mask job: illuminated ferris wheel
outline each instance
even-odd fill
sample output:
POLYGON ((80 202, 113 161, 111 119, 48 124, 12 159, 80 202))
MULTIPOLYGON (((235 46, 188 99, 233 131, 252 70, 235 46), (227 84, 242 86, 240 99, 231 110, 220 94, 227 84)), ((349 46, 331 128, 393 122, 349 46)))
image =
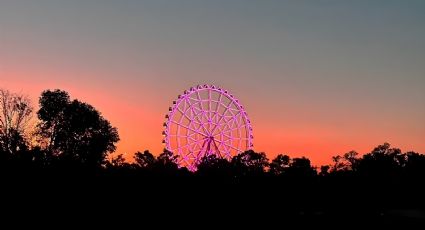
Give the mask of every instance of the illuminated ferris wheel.
POLYGON ((251 123, 244 108, 236 98, 227 91, 218 87, 211 85, 199 85, 186 90, 178 98, 169 109, 164 126, 163 136, 166 149, 176 154, 178 166, 186 167, 190 170, 194 171, 201 158, 213 154, 219 157, 230 160, 232 157, 253 147, 252 139, 253 140, 251 123))

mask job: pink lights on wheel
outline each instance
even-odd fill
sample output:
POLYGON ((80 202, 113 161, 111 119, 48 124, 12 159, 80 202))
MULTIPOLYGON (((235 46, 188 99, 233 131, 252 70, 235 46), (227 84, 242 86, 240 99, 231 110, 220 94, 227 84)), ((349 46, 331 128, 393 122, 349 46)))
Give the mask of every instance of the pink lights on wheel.
POLYGON ((165 118, 163 136, 166 149, 177 155, 177 159, 179 166, 186 167, 190 170, 194 171, 201 158, 205 156, 213 154, 230 160, 235 155, 252 148, 252 141, 253 137, 251 124, 244 108, 236 98, 227 91, 213 85, 207 85, 206 84, 196 86, 184 91, 184 94, 178 96, 176 101, 173 101, 168 113, 165 118))

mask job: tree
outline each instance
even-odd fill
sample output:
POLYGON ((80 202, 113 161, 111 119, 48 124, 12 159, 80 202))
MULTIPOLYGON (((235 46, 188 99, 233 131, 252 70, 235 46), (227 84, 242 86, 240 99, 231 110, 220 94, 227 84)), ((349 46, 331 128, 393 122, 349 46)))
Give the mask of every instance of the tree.
POLYGON ((248 150, 233 157, 231 162, 238 174, 245 175, 259 175, 264 173, 269 164, 266 156, 264 152, 260 153, 255 152, 252 150, 248 150))
POLYGON ((281 154, 279 154, 275 159, 274 158, 270 164, 270 173, 272 173, 274 175, 282 175, 287 169, 290 165, 291 159, 289 156, 281 154))
POLYGON ((162 176, 173 178, 177 176, 182 175, 182 173, 188 173, 188 170, 185 168, 179 168, 177 161, 178 156, 173 154, 173 153, 168 150, 164 149, 163 153, 160 154, 156 159, 156 160, 152 166, 149 170, 154 175, 158 176, 162 176))
POLYGON ((120 154, 115 157, 111 157, 113 158, 107 164, 107 168, 120 168, 129 167, 130 165, 130 164, 126 162, 125 157, 124 159, 123 154, 120 154))
POLYGON ((30 101, 27 96, 22 95, 14 93, 12 93, 8 90, 0 89, 0 150, 5 153, 12 154, 26 146, 25 140, 25 136, 27 131, 28 125, 32 117, 33 108, 30 101))
POLYGON ((332 157, 334 164, 332 168, 332 172, 341 171, 351 171, 355 169, 356 168, 359 161, 358 154, 356 151, 351 151, 346 153, 342 156, 336 156, 332 157))
POLYGON ((320 167, 320 171, 319 174, 321 176, 325 176, 329 175, 329 171, 330 167, 329 165, 324 165, 320 167))
POLYGON ((196 172, 199 174, 205 176, 220 178, 226 177, 227 176, 231 176, 231 166, 230 162, 226 159, 225 158, 217 157, 217 155, 213 154, 211 154, 203 157, 197 166, 198 171, 196 172))
POLYGON ((289 175, 297 177, 311 177, 317 175, 317 173, 315 169, 311 166, 311 163, 309 159, 304 157, 300 157, 302 158, 293 158, 291 163, 290 166, 287 171, 289 175))
POLYGON ((169 169, 171 170, 178 169, 178 166, 176 162, 177 160, 177 156, 172 153, 172 152, 165 149, 164 149, 163 153, 161 153, 158 157, 156 162, 155 165, 157 168, 161 168, 166 170, 169 169))
POLYGON ((402 168, 406 162, 406 155, 402 153, 400 149, 396 148, 391 148, 390 143, 385 143, 382 145, 380 145, 373 149, 371 153, 365 154, 361 160, 360 159, 358 163, 354 169, 365 175, 371 176, 369 175, 387 176, 399 173, 402 168))
POLYGON ((70 103, 70 98, 67 92, 56 89, 57 90, 52 91, 48 90, 43 92, 39 100, 39 104, 40 108, 38 112, 37 111, 38 118, 42 121, 39 125, 39 133, 42 139, 43 144, 47 146, 47 148, 50 152, 54 152, 55 141, 56 135, 58 131, 59 126, 58 125, 63 121, 64 115, 63 113, 65 109, 70 103))
POLYGON ((134 156, 135 163, 137 167, 145 169, 149 169, 153 167, 156 161, 155 157, 147 150, 146 149, 143 153, 139 152, 135 153, 134 156))
POLYGON ((405 154, 407 158, 406 163, 404 167, 407 174, 409 176, 413 178, 416 177, 422 177, 422 179, 425 175, 425 155, 414 152, 408 152, 405 154))
POLYGON ((68 93, 64 91, 58 90, 52 91, 48 90, 43 92, 40 98, 40 109, 37 114, 40 121, 38 126, 40 134, 47 144, 46 149, 54 156, 58 159, 64 162, 83 165, 87 167, 98 167, 105 163, 106 156, 116 149, 115 143, 119 141, 118 133, 116 128, 112 127, 108 121, 102 117, 96 109, 90 105, 76 100, 70 101, 68 93))

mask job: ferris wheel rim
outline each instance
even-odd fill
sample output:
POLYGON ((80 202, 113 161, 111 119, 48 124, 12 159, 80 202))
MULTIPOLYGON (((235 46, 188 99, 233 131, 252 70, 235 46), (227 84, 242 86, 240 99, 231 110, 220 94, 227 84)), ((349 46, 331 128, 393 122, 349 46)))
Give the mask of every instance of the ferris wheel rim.
MULTIPOLYGON (((204 84, 189 88, 189 90, 185 90, 182 95, 178 95, 177 99, 169 108, 164 125, 165 130, 163 132, 164 139, 163 142, 165 145, 166 149, 172 152, 180 149, 186 146, 181 147, 178 138, 186 137, 188 142, 188 136, 180 135, 179 134, 180 127, 185 128, 187 133, 190 131, 203 137, 203 139, 193 140, 195 141, 188 145, 200 145, 196 142, 203 141, 205 146, 205 138, 214 138, 220 135, 220 139, 213 139, 215 146, 217 142, 226 149, 225 154, 228 159, 231 154, 231 148, 240 153, 241 151, 252 149, 253 143, 252 126, 246 111, 238 99, 237 99, 231 94, 228 91, 216 86, 204 84), (242 138, 241 132, 242 126, 238 126, 235 128, 231 128, 227 121, 224 124, 228 128, 224 129, 218 128, 226 115, 229 110, 234 117, 229 120, 235 122, 235 117, 230 108, 231 106, 235 106, 238 113, 239 117, 244 123, 243 127, 246 131, 246 137, 242 138), (209 118, 209 129, 204 128, 204 124, 198 117, 200 114, 204 116, 205 110, 198 113, 192 113, 191 117, 186 114, 189 109, 193 110, 193 106, 197 104, 201 104, 206 101, 210 103, 208 108, 209 118), (173 149, 170 142, 171 133, 170 129, 172 125, 178 125, 176 136, 179 147, 173 149), (217 103, 216 109, 213 113, 216 119, 219 113, 218 108, 222 105, 225 109, 221 114, 218 123, 213 124, 211 115, 211 102, 217 103), (227 140, 223 140, 223 133, 235 130, 236 128, 239 133, 239 137, 229 136, 227 140), (246 141, 246 147, 241 146, 240 141, 237 148, 226 142, 238 139, 246 141), (198 119, 200 126, 197 130, 192 129, 190 126, 195 119, 198 119), (209 98, 205 99, 200 97, 200 92, 208 89, 209 98), (183 103, 188 103, 189 105, 186 111, 180 111, 179 106, 183 103), (218 101, 211 100, 211 93, 213 92, 218 93, 219 97, 218 101), (185 115, 188 119, 189 123, 187 126, 180 124, 185 115), (179 122, 173 120, 177 112, 182 114, 179 122), (224 96, 229 102, 227 108, 220 99, 224 96), (197 93, 198 100, 190 96, 197 93), (206 132, 200 132, 199 130, 201 126, 206 132), (211 124, 215 125, 211 131, 211 124), (191 104, 190 100, 195 101, 195 103, 191 104), (215 129, 219 129, 217 133, 215 129)), ((190 154, 192 158, 197 158, 193 156, 193 152, 180 157, 185 158, 190 154)), ((202 146, 200 151, 204 150, 202 146)), ((182 155, 179 151, 178 155, 182 155)))

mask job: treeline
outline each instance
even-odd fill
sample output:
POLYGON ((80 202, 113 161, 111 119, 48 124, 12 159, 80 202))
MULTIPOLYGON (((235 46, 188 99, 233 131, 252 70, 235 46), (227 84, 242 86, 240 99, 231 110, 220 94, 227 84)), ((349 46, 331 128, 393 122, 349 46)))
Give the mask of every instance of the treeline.
MULTIPOLYGON (((39 99, 39 109, 36 113, 38 119, 35 124, 31 125, 34 110, 31 102, 27 97, 4 90, 0 90, 0 166, 5 167, 17 167, 21 166, 39 168, 58 167, 73 168, 135 171, 139 170, 152 172, 169 171, 181 171, 189 173, 185 168, 179 169, 176 163, 176 156, 166 151, 156 158, 149 151, 137 152, 134 156, 134 163, 127 163, 123 157, 119 155, 111 160, 107 160, 107 156, 116 149, 115 145, 119 140, 118 131, 92 106, 78 100, 71 100, 67 92, 59 90, 47 90, 42 93, 39 99)), ((251 150, 240 154, 229 161, 218 158, 214 155, 204 157, 198 164, 197 174, 220 177, 228 176, 232 177, 268 175, 273 176, 301 176, 305 177, 324 176, 331 174, 386 175, 421 175, 425 166, 425 158, 423 154, 412 152, 402 153, 400 149, 392 148, 386 143, 377 147, 361 157, 354 151, 338 156, 333 157, 333 164, 322 166, 318 169, 312 166, 308 158, 291 158, 286 155, 279 155, 270 162, 264 153, 258 153, 251 150)))
MULTIPOLYGON (((309 216, 310 220, 327 219, 331 224, 335 220, 379 220, 384 216, 390 216, 384 221, 389 224, 393 218, 390 214, 393 209, 421 210, 412 214, 415 221, 425 221, 425 188, 425 155, 414 152, 403 152, 387 143, 375 147, 371 152, 361 155, 354 151, 333 157, 333 163, 315 168, 307 157, 295 158, 282 154, 270 160, 262 153, 251 150, 241 153, 228 161, 211 154, 201 159, 195 172, 177 166, 175 155, 165 150, 156 157, 148 151, 135 153, 132 163, 125 160, 122 155, 107 158, 115 149, 119 138, 118 131, 92 106, 78 100, 72 100, 67 92, 59 90, 44 90, 39 99, 39 110, 35 112, 28 97, 0 89, 0 183, 3 192, 9 192, 8 196, 2 195, 2 201, 15 197, 10 201, 28 203, 35 207, 53 203, 53 209, 95 202, 95 210, 101 211, 104 206, 118 205, 122 210, 131 210, 133 206, 150 210, 159 207, 165 207, 179 214, 181 206, 191 211, 198 210, 214 215, 213 210, 217 209, 229 216, 239 212, 256 219, 262 212, 268 217, 296 216, 309 216), (67 201, 66 205, 56 205, 56 201, 67 201)), ((395 217, 404 221, 403 213, 395 217)), ((14 202, 12 207, 18 207, 14 202)))
POLYGON ((333 157, 333 164, 322 166, 318 168, 312 166, 308 158, 293 158, 282 154, 269 161, 264 153, 260 153, 250 150, 233 157, 230 161, 218 158, 214 155, 206 156, 198 163, 197 172, 190 172, 185 168, 179 168, 176 163, 176 156, 166 150, 157 157, 147 151, 134 153, 134 163, 127 163, 121 154, 108 161, 108 155, 115 151, 119 137, 117 129, 110 124, 93 106, 75 99, 71 100, 67 92, 59 90, 47 90, 42 93, 39 99, 39 110, 35 112, 38 119, 33 119, 34 110, 28 97, 0 89, 0 168, 19 168, 75 170, 79 169, 88 170, 126 172, 139 172, 176 175, 181 174, 194 174, 209 177, 238 179, 245 177, 301 177, 305 179, 321 176, 342 176, 393 177, 412 177, 424 176, 425 170, 425 155, 414 152, 403 153, 399 148, 393 148, 387 143, 378 146, 370 152, 360 156, 357 152, 352 151, 342 155, 333 157))
POLYGON ((95 168, 104 165, 107 155, 116 149, 115 145, 119 138, 117 130, 92 106, 78 100, 71 100, 67 92, 59 90, 52 91, 48 90, 43 92, 39 100, 39 109, 36 113, 38 119, 33 119, 33 107, 30 100, 25 96, 12 93, 6 90, 0 90, 0 166, 5 167, 47 167, 58 165, 65 167, 95 168))

